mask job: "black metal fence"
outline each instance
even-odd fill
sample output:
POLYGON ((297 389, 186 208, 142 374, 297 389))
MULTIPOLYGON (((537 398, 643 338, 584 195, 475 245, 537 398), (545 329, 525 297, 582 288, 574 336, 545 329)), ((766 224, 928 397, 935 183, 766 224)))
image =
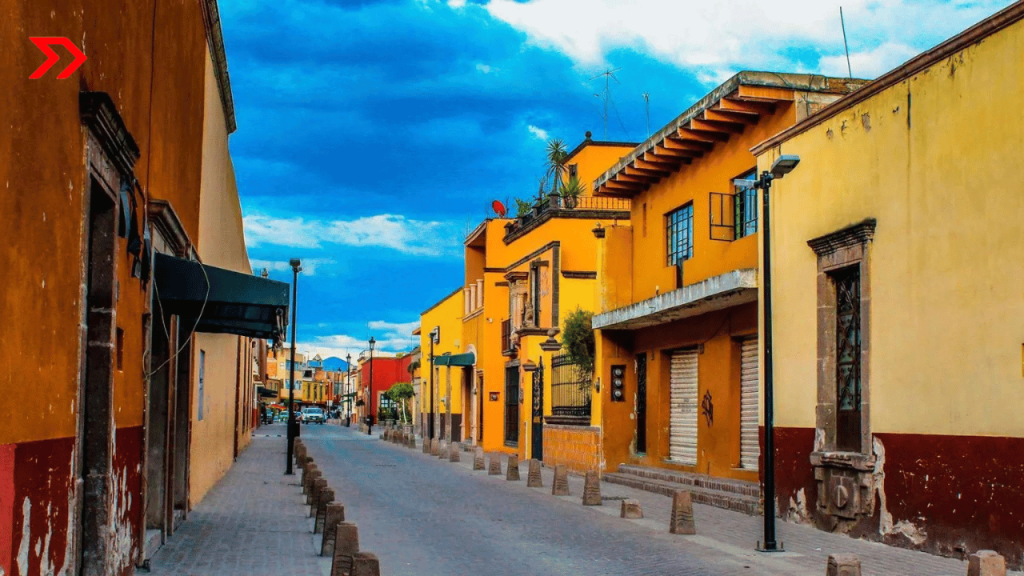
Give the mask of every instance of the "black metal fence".
POLYGON ((591 374, 572 362, 566 353, 552 356, 551 372, 552 414, 556 416, 566 416, 589 417, 591 413, 592 398, 591 393, 591 374))

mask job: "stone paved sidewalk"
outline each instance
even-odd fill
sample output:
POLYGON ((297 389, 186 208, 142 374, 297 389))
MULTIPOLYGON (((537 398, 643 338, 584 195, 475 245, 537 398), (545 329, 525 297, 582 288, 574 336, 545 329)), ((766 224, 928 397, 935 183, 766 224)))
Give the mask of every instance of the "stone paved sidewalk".
MULTIPOLYGON (((669 536, 682 542, 689 553, 703 549, 708 556, 728 556, 752 568, 761 567, 763 571, 783 569, 794 575, 824 574, 829 554, 842 553, 856 554, 862 562, 862 576, 963 576, 967 574, 967 562, 824 532, 811 527, 782 521, 777 521, 777 536, 785 548, 785 553, 765 554, 753 550, 763 535, 763 518, 694 503, 694 515, 698 534, 694 536, 669 536)), ((643 506, 644 520, 620 520, 645 527, 656 532, 666 533, 671 511, 671 498, 621 485, 601 483, 604 506, 580 508, 619 518, 621 500, 627 498, 639 500, 643 506)), ((521 481, 516 483, 521 489, 580 505, 583 492, 584 478, 569 474, 571 497, 550 496, 554 472, 552 468, 542 468, 544 488, 526 488, 526 480, 529 466, 528 462, 520 462, 521 481)), ((463 453, 460 463, 452 463, 433 457, 438 466, 459 466, 474 474, 486 476, 486 471, 472 472, 472 453, 463 453)), ((507 483, 503 475, 490 477, 494 482, 507 483)), ((1024 572, 1010 572, 1007 576, 1024 576, 1024 572)), ((400 446, 389 444, 394 450, 407 450, 400 446)), ((503 471, 508 467, 503 457, 503 471)))
MULTIPOLYGON (((312 523, 299 485, 300 475, 284 476, 285 459, 284 424, 260 426, 249 445, 225 476, 190 513, 188 518, 151 560, 151 574, 202 576, 242 575, 249 576, 328 576, 331 561, 319 558, 319 535, 312 535, 312 523)), ((139 576, 147 574, 144 570, 137 570, 139 576)))

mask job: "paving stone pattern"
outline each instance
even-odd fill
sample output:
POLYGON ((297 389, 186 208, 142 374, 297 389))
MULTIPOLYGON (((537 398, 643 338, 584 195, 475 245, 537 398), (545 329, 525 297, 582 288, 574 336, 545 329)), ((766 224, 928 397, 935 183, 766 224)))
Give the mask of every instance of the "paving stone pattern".
MULTIPOLYGON (((601 496, 616 505, 582 507, 583 477, 569 475, 572 497, 551 496, 552 469, 542 468, 545 488, 532 488, 472 469, 472 461, 452 463, 336 425, 302 429, 303 439, 345 510, 346 520, 359 526, 360 548, 378 556, 383 576, 437 576, 612 575, 819 576, 825 573, 828 554, 853 553, 861 559, 863 576, 964 576, 967 563, 820 532, 808 527, 779 521, 779 536, 788 552, 764 556, 752 550, 761 533, 761 518, 697 504, 693 505, 697 536, 668 534, 671 498, 605 482, 601 496), (619 499, 635 499, 642 505, 645 519, 621 520, 619 499)), ((257 430, 252 443, 221 482, 194 508, 189 518, 152 560, 153 574, 198 575, 329 575, 330 560, 320 557, 320 535, 314 535, 297 476, 284 477, 284 440, 270 425, 257 430)))
MULTIPOLYGON (((225 476, 190 513, 188 518, 151 560, 151 574, 186 576, 242 575, 249 576, 326 576, 329 572, 330 560, 319 557, 319 537, 312 534, 313 523, 301 491, 299 468, 293 476, 284 476, 285 454, 284 425, 266 425, 256 430, 253 440, 225 476)), ((143 576, 146 572, 139 570, 136 574, 143 576)))

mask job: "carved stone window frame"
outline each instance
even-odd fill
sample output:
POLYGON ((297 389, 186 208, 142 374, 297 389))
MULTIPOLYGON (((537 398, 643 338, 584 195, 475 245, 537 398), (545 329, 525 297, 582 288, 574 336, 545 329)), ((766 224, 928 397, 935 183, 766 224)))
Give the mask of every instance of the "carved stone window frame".
POLYGON ((837 454, 836 333, 836 292, 833 277, 836 272, 853 267, 859 268, 861 286, 860 303, 861 371, 860 375, 861 397, 861 428, 860 451, 848 455, 862 455, 869 459, 872 451, 872 439, 870 423, 870 321, 871 292, 870 271, 871 246, 877 221, 871 218, 807 242, 817 256, 817 387, 816 427, 820 431, 815 443, 815 453, 837 454))

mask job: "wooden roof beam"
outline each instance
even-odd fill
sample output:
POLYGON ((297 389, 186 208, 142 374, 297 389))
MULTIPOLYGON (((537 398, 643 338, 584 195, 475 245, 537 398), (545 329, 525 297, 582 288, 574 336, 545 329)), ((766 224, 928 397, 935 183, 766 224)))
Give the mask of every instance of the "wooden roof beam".
POLYGON ((625 166, 622 172, 628 175, 647 176, 657 177, 659 179, 669 176, 671 172, 667 170, 659 169, 654 169, 635 166, 635 164, 642 162, 641 160, 636 160, 633 164, 625 166))
POLYGON ((614 178, 613 182, 644 184, 649 184, 658 182, 661 178, 654 176, 632 174, 628 174, 624 172, 619 172, 614 178))
POLYGON ((664 143, 655 145, 652 149, 652 153, 658 158, 690 159, 703 156, 703 152, 689 149, 672 148, 667 146, 664 143))
POLYGON ((685 128, 679 130, 680 132, 685 131, 698 137, 702 138, 706 141, 721 142, 727 142, 732 134, 698 120, 691 120, 685 128))
POLYGON ((763 114, 765 115, 774 113, 776 106, 772 103, 742 100, 734 98, 724 98, 716 104, 715 108, 724 111, 753 114, 763 114))
POLYGON ((712 122, 724 122, 736 124, 741 126, 755 124, 759 121, 760 115, 756 113, 752 113, 732 111, 727 111, 712 109, 708 109, 703 112, 703 119, 712 122))
POLYGON ((603 184, 599 186, 598 193, 607 194, 617 196, 631 196, 646 189, 648 185, 642 185, 634 183, 630 183, 611 181, 607 181, 603 184))
POLYGON ((790 102, 795 100, 795 91, 789 88, 740 84, 737 93, 740 99, 751 99, 757 101, 786 101, 790 102))
POLYGON ((671 171, 677 170, 680 164, 683 163, 684 159, 680 157, 657 157, 654 153, 649 151, 644 153, 638 160, 642 160, 645 164, 650 164, 652 168, 663 169, 671 171))
MULTIPOLYGON (((711 149, 717 141, 722 141, 721 139, 713 137, 703 132, 696 132, 686 128, 678 128, 675 135, 669 136, 669 138, 690 142, 695 142, 705 146, 707 150, 711 149)), ((726 140, 728 139, 728 135, 724 135, 726 140)))
POLYGON ((671 135, 658 144, 668 149, 682 151, 689 153, 693 153, 699 156, 708 151, 713 150, 714 144, 710 142, 702 142, 687 140, 682 140, 680 136, 676 135, 671 135))

